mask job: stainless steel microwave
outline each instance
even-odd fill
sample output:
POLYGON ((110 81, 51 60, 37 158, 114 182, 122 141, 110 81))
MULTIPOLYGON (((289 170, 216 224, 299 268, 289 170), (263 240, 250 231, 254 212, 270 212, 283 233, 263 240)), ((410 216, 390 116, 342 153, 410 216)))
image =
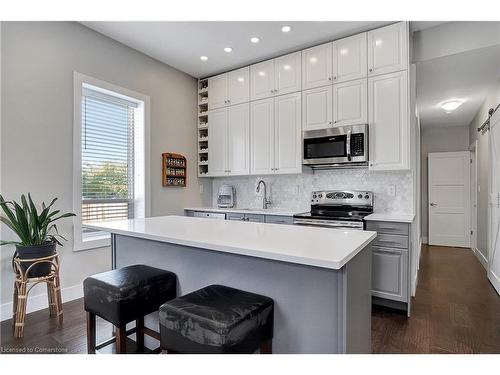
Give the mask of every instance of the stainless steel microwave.
POLYGON ((316 169, 363 167, 368 165, 368 124, 343 126, 317 130, 304 131, 303 154, 303 164, 316 169))

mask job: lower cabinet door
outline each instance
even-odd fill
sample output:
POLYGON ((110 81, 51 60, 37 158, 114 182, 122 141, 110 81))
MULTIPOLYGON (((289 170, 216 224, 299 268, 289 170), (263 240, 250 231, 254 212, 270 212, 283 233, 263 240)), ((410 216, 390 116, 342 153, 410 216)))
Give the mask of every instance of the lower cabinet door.
POLYGON ((245 220, 251 222, 265 222, 264 215, 254 214, 245 214, 245 220))
POLYGON ((229 213, 226 215, 226 219, 228 220, 237 221, 243 221, 245 217, 245 215, 241 213, 229 213))
POLYGON ((382 298, 404 302, 408 302, 408 289, 407 285, 408 271, 408 250, 378 247, 372 246, 372 295, 382 298))

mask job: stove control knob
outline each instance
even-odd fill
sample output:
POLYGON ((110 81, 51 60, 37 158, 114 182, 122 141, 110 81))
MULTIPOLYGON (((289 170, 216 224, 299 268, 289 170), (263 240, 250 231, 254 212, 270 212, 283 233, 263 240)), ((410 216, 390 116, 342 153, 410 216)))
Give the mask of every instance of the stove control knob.
POLYGON ((363 197, 362 193, 361 195, 360 193, 358 196, 359 199, 362 199, 363 197))
POLYGON ((313 194, 313 195, 314 200, 317 196, 316 194, 313 194))
POLYGON ((365 199, 369 199, 369 195, 365 195, 365 199))
POLYGON ((324 195, 320 194, 319 193, 318 198, 322 198, 323 196, 324 195))

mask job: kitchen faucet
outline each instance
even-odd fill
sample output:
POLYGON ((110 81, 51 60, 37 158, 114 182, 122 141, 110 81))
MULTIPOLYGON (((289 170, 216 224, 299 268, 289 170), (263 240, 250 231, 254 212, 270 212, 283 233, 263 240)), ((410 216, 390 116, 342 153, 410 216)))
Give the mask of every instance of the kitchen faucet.
POLYGON ((263 184, 264 189, 263 200, 263 209, 268 209, 269 207, 272 203, 270 199, 268 199, 267 194, 267 186, 265 181, 260 179, 257 185, 256 192, 259 193, 261 184, 263 184))

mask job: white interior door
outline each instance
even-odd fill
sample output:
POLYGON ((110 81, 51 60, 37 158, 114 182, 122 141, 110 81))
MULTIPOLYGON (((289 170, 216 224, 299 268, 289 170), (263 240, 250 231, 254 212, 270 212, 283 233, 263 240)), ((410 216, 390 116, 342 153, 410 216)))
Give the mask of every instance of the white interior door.
POLYGON ((490 129, 489 133, 490 141, 490 157, 489 174, 490 178, 489 195, 489 225, 488 278, 500 295, 500 110, 497 110, 490 120, 490 129))
POLYGON ((428 158, 429 236, 429 245, 435 245, 465 247, 470 247, 470 156, 470 151, 461 152, 429 153, 428 158))

